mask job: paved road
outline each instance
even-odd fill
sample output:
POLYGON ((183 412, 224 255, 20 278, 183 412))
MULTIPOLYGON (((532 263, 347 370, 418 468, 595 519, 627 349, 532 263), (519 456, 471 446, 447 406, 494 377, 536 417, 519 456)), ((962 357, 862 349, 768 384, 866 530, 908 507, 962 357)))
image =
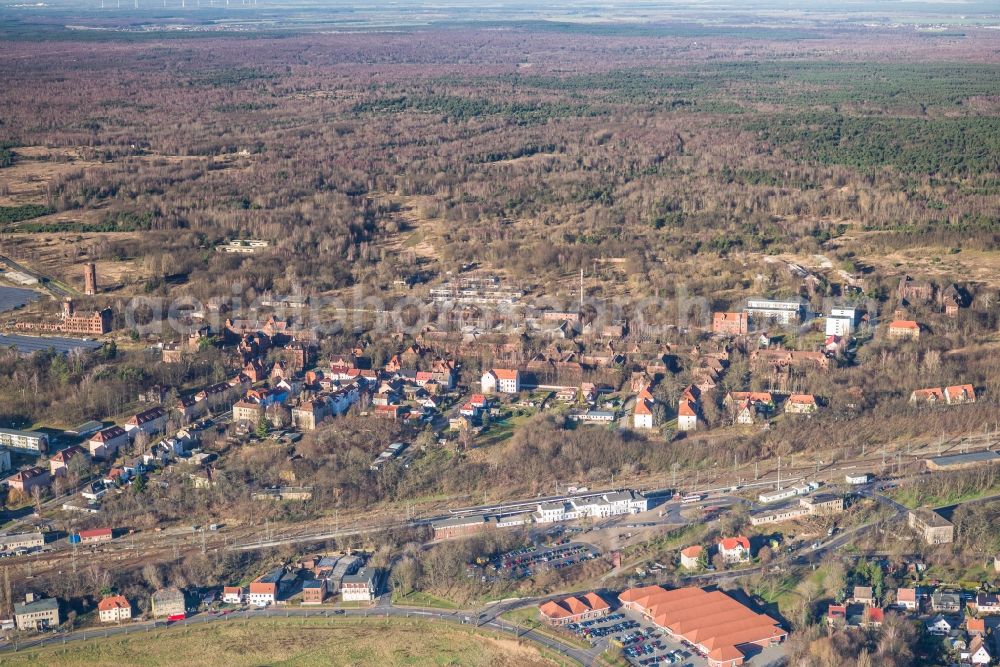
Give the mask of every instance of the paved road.
POLYGON ((487 618, 477 624, 477 613, 465 611, 447 611, 427 609, 412 609, 379 604, 374 607, 363 609, 345 609, 339 614, 331 608, 310 608, 294 607, 241 611, 225 615, 199 614, 185 620, 169 624, 164 621, 147 621, 112 627, 46 635, 29 641, 0 645, 0 651, 19 651, 51 645, 60 645, 78 641, 147 633, 156 628, 167 628, 174 629, 210 623, 227 622, 265 618, 329 618, 334 620, 339 616, 361 618, 418 618, 460 624, 475 625, 479 628, 499 632, 540 644, 583 665, 592 665, 599 651, 581 649, 550 636, 517 626, 497 618, 487 618))
POLYGON ((74 295, 56 283, 46 276, 23 265, 5 256, 0 256, 0 263, 4 264, 12 270, 17 271, 36 278, 39 282, 39 286, 49 291, 55 296, 59 298, 64 298, 74 295))

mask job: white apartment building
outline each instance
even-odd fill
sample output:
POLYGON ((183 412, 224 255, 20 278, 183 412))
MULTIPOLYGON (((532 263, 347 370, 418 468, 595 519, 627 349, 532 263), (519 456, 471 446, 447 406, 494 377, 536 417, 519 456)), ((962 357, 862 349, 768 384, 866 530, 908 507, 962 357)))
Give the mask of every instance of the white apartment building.
POLYGON ((800 300, 772 300, 760 298, 749 298, 746 303, 744 310, 751 318, 755 325, 762 325, 772 321, 781 324, 787 324, 800 321, 802 314, 803 306, 800 300))

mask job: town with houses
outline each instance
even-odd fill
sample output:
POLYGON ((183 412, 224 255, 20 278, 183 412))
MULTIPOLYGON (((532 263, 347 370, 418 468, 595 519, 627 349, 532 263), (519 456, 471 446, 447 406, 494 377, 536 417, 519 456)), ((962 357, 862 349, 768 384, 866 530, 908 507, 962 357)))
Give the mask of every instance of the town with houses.
MULTIPOLYGON (((740 310, 714 312, 694 344, 657 344, 631 334, 626 321, 595 330, 576 312, 544 311, 530 318, 539 353, 463 328, 456 336, 429 329, 389 352, 365 345, 327 354, 322 338, 290 316, 272 314, 253 320, 227 312, 219 329, 203 323, 181 338, 150 348, 163 365, 182 365, 207 347, 221 349, 232 364, 228 379, 199 387, 149 386, 135 396, 135 411, 119 421, 91 421, 72 428, 0 429, 0 467, 5 471, 9 507, 19 502, 35 512, 20 531, 0 536, 0 557, 76 559, 134 541, 141 531, 103 521, 106 501, 156 481, 163 471, 180 471, 193 490, 212 490, 233 451, 252 443, 275 441, 293 454, 302 437, 351 417, 390 425, 398 439, 379 450, 368 465, 370 475, 403 474, 437 446, 471 454, 514 421, 549 413, 568 429, 604 429, 669 439, 714 432, 748 433, 831 410, 831 396, 811 392, 801 381, 846 363, 874 338, 900 345, 917 340, 927 326, 907 317, 910 302, 933 305, 937 287, 905 277, 899 282, 897 311, 889 321, 847 304, 814 314, 802 299, 747 299, 740 310), (734 353, 745 359, 754 388, 734 388, 728 377, 734 353), (671 392, 661 390, 680 364, 691 382, 671 392), (786 348, 788 332, 816 342, 813 349, 786 348), (207 434, 226 448, 202 446, 207 434), (473 350, 490 363, 469 362, 473 350)), ((622 654, 630 664, 776 665, 789 634, 788 621, 719 585, 763 572, 780 559, 813 569, 870 524, 847 526, 863 507, 880 506, 898 513, 913 539, 930 547, 954 543, 954 524, 931 508, 904 508, 883 493, 899 479, 884 465, 815 480, 800 468, 770 477, 701 491, 696 480, 671 478, 667 488, 570 488, 568 495, 513 499, 407 522, 426 530, 427 546, 503 535, 528 535, 531 546, 468 564, 470 578, 506 583, 602 561, 624 586, 616 591, 603 588, 533 603, 545 632, 622 654), (677 543, 668 563, 657 560, 629 570, 622 556, 669 525, 706 539, 677 543), (795 524, 813 538, 792 538, 795 524), (747 531, 720 532, 720 524, 747 531)), ((395 608, 393 565, 360 548, 300 555, 223 585, 163 586, 136 600, 113 590, 94 602, 90 624, 119 626, 186 622, 188 618, 296 607, 352 613, 371 607, 395 608)), ((961 665, 991 665, 1000 655, 1000 608, 995 587, 934 583, 921 575, 927 564, 861 555, 821 614, 825 626, 847 630, 879 628, 889 614, 913 620, 961 665)), ((510 310, 522 307, 528 293, 494 276, 457 278, 429 291, 431 302, 464 310, 487 306, 510 310)), ((2 626, 24 639, 80 620, 80 601, 41 595, 31 589, 2 626)), ((59 323, 17 324, 17 330, 108 336, 115 318, 108 310, 81 317, 67 299, 59 323)), ((951 386, 911 388, 907 403, 915 409, 955 409, 975 403, 982 389, 962 383, 951 386)), ((924 475, 993 466, 1000 456, 990 445, 983 449, 918 457, 924 475)), ((310 503, 314 492, 290 474, 286 485, 251 489, 255 503, 310 503)), ((950 285, 941 295, 938 317, 953 318, 966 303, 960 290, 950 285)), ((225 523, 187 528, 195 548, 228 533, 225 523)), ((249 547, 268 544, 272 534, 256 526, 256 534, 242 534, 249 547)), ((221 252, 252 254, 266 246, 235 241, 221 252)), ((84 272, 88 289, 97 289, 91 265, 84 272)), ((1000 554, 989 563, 994 582, 1000 569, 1000 554)))

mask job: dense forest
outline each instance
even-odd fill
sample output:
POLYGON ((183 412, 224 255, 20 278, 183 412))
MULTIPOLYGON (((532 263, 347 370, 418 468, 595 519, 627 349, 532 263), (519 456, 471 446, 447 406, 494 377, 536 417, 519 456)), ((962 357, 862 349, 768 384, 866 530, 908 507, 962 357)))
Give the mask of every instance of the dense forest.
POLYGON ((23 201, 8 189, 0 218, 6 252, 30 257, 39 235, 80 233, 75 252, 102 261, 138 261, 149 279, 128 290, 169 291, 161 276, 184 274, 188 291, 204 299, 226 281, 254 292, 300 288, 316 294, 357 284, 382 287, 420 267, 432 275, 473 260, 548 283, 602 257, 625 257, 628 289, 650 294, 682 280, 696 293, 715 295, 744 287, 745 272, 733 270, 731 260, 765 252, 828 253, 836 261, 859 263, 866 255, 926 245, 992 250, 997 240, 999 66, 978 58, 984 37, 975 33, 927 44, 874 34, 844 53, 837 42, 751 40, 727 57, 712 40, 695 53, 670 38, 598 36, 581 37, 571 33, 452 30, 445 45, 432 33, 384 36, 375 42, 359 35, 121 43, 102 50, 89 43, 61 42, 58 55, 39 42, 0 46, 0 68, 9 96, 17 99, 0 124, 5 169, 26 165, 25 147, 73 150, 50 155, 53 176, 38 201, 23 201), (274 250, 253 258, 209 252, 219 240, 248 236, 269 240, 274 250), (28 59, 3 58, 14 48, 28 59))

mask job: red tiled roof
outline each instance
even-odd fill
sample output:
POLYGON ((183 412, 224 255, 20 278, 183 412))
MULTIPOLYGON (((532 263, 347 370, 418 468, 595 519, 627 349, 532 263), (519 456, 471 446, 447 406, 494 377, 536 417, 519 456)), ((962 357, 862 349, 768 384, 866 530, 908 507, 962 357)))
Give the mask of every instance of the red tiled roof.
POLYGON ((816 405, 816 400, 813 395, 792 395, 788 399, 789 403, 807 405, 816 405))
POLYGON ((897 591, 897 602, 916 602, 916 588, 899 588, 897 591))
POLYGON ((724 538, 719 541, 719 544, 722 549, 729 551, 734 549, 741 545, 745 549, 749 551, 750 545, 748 538, 744 536, 736 536, 738 537, 724 538))
POLYGON ((518 376, 519 371, 515 369, 503 369, 495 368, 490 370, 498 379, 503 380, 516 380, 518 376))
POLYGON ((546 602, 539 607, 540 612, 545 616, 551 619, 559 619, 583 614, 592 611, 610 609, 610 605, 596 593, 590 592, 580 597, 572 596, 563 599, 546 602))
POLYGON ((91 438, 91 440, 99 442, 105 442, 124 436, 126 432, 122 427, 115 425, 100 431, 91 438))
POLYGON ((681 553, 684 556, 690 558, 695 558, 700 557, 703 551, 703 547, 700 545, 692 545, 682 550, 681 553))
POLYGON ((730 396, 736 401, 746 400, 754 402, 771 403, 773 402, 773 396, 768 392, 749 392, 731 392, 730 396))
POLYGON ((117 596, 106 597, 100 601, 98 607, 100 611, 107 611, 115 609, 119 609, 130 608, 130 604, 124 596, 116 595, 117 596))
POLYGON ((890 323, 890 329, 919 329, 919 326, 917 322, 909 320, 898 320, 890 323))
POLYGON ((657 586, 626 590, 618 597, 624 602, 638 608, 658 625, 696 645, 708 655, 734 655, 731 649, 744 644, 779 641, 788 635, 773 619, 764 614, 758 614, 720 591, 706 591, 696 588, 687 588, 668 590, 657 586))
POLYGON ((865 607, 865 616, 869 621, 877 623, 882 623, 884 620, 884 610, 880 608, 876 607, 865 607))
POLYGON ((678 416, 695 417, 696 413, 692 407, 689 401, 685 400, 679 401, 678 412, 678 416))
POLYGON ((721 646, 711 651, 708 656, 712 661, 723 662, 732 661, 741 659, 745 656, 741 651, 734 646, 721 646))
POLYGON ((51 460, 61 463, 66 463, 74 457, 78 455, 85 454, 85 451, 77 445, 73 445, 64 450, 58 452, 51 457, 51 460))
POLYGON ((944 393, 941 387, 936 387, 934 388, 929 388, 914 390, 913 395, 917 398, 927 400, 944 400, 944 393))
POLYGON ((966 400, 975 400, 976 396, 974 387, 970 384, 963 385, 960 385, 945 387, 944 392, 949 399, 960 397, 966 400))

